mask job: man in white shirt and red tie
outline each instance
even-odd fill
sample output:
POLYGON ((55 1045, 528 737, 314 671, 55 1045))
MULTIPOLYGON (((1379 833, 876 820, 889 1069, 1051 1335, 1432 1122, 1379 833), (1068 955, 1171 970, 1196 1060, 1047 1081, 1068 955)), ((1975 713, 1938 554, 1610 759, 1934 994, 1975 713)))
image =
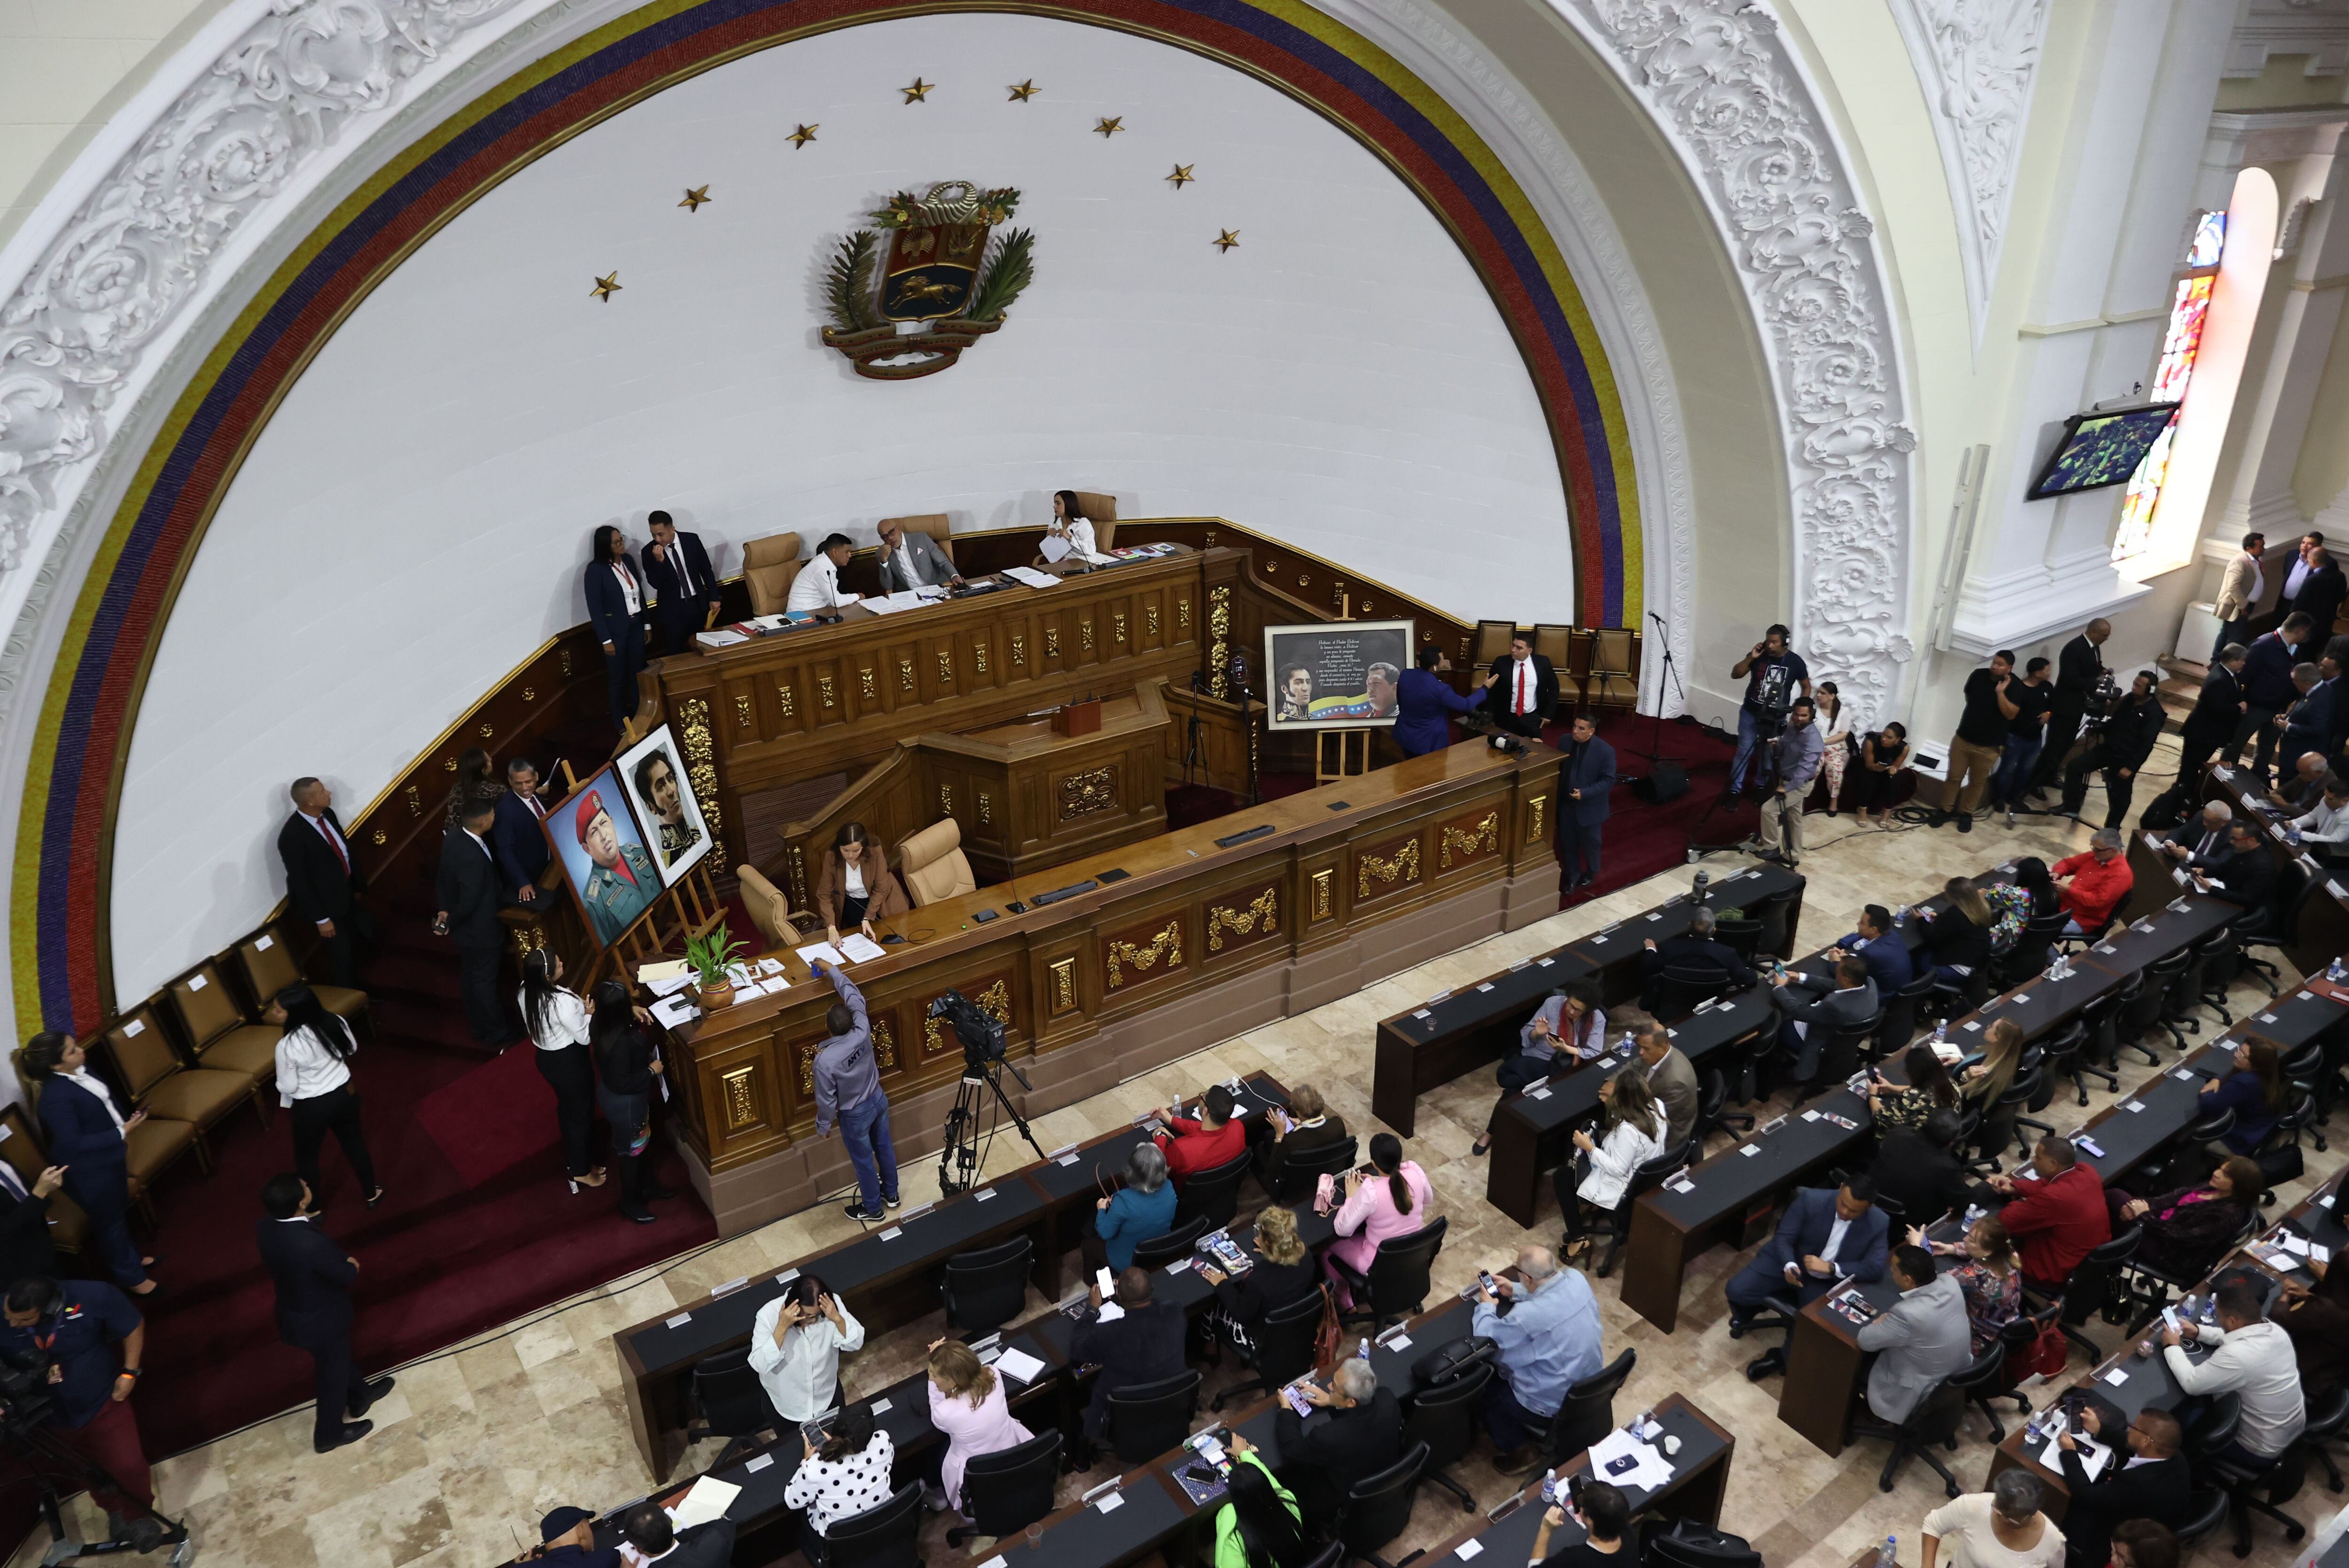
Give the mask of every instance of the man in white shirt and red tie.
POLYGON ((359 947, 372 939, 373 922, 356 902, 366 884, 332 806, 330 789, 317 778, 306 777, 295 780, 290 789, 295 810, 281 829, 276 846, 286 872, 288 901, 298 916, 313 923, 329 950, 332 985, 352 987, 359 947))
POLYGON ((1538 741, 1545 723, 1558 704, 1559 687, 1552 662, 1534 653, 1529 638, 1520 634, 1512 639, 1509 655, 1494 660, 1489 672, 1493 677, 1485 709, 1497 726, 1521 736, 1538 741))
POLYGON ((541 897, 536 882, 552 856, 541 824, 545 816, 538 772, 528 758, 515 757, 507 765, 509 790, 496 799, 492 845, 501 877, 501 902, 534 906, 541 897))

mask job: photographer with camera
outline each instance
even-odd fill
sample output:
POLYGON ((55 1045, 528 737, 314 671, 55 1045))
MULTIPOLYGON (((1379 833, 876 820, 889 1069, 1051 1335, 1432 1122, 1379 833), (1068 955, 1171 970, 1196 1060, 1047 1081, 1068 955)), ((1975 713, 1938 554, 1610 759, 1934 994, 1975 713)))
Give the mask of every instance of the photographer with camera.
POLYGON ((878 1221, 900 1206, 899 1180, 886 1100, 881 1083, 864 1001, 858 987, 837 968, 818 960, 810 965, 814 976, 830 982, 838 996, 827 1014, 828 1037, 818 1047, 812 1066, 816 1101, 815 1130, 819 1139, 829 1136, 836 1119, 859 1181, 860 1198, 845 1207, 849 1218, 864 1222, 878 1221))
POLYGON ((2099 649, 2111 634, 2111 623, 2099 617, 2062 646, 2057 655, 2053 705, 2044 737, 2044 747, 2030 777, 2027 796, 2044 795, 2057 781, 2085 717, 2109 710, 2109 692, 2101 690, 2111 680, 2099 649))
POLYGON ((2089 724, 2088 744, 2064 769, 2063 799, 2056 814, 2077 820, 2081 816, 2090 772, 2100 772, 2107 799, 2105 827, 2120 830, 2132 802, 2134 780, 2147 760, 2164 727, 2166 715, 2157 691, 2157 676, 2148 670, 2137 673, 2128 695, 2107 700, 2107 694, 2100 693, 2089 724))
POLYGON ((124 1292, 103 1283, 83 1280, 66 1283, 37 1274, 15 1283, 5 1296, 5 1325, 0 1325, 0 1360, 16 1375, 4 1379, 13 1421, 45 1418, 47 1431, 105 1472, 108 1484, 90 1483, 91 1499, 108 1512, 113 1540, 134 1540, 150 1532, 159 1541, 163 1532, 152 1516, 155 1491, 129 1400, 141 1376, 145 1323, 124 1292), (121 1346, 119 1367, 114 1346, 121 1346))
POLYGON ((1764 637, 1732 667, 1732 678, 1747 681, 1746 692, 1740 709, 1737 744, 1731 769, 1730 788, 1733 794, 1743 791, 1749 767, 1760 744, 1776 737, 1795 699, 1812 696, 1806 662, 1789 648, 1787 626, 1775 623, 1767 628, 1764 637))

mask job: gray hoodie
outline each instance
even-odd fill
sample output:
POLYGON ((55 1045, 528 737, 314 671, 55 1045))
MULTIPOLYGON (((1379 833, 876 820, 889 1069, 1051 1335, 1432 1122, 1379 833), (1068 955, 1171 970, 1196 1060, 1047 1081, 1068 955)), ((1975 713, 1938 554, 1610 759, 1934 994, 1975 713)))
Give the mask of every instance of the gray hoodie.
POLYGON ((813 1078, 816 1099, 816 1131, 820 1136, 829 1133, 841 1110, 853 1108, 882 1092, 864 1000, 860 992, 838 966, 827 966, 826 973, 839 996, 853 1013, 854 1022, 847 1033, 829 1037, 818 1047, 813 1063, 813 1078))

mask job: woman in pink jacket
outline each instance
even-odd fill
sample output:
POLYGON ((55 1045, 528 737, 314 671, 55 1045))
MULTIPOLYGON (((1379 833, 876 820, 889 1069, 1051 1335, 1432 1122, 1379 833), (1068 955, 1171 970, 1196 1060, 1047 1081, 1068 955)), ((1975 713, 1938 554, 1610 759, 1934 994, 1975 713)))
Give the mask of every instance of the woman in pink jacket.
POLYGON ((1432 1207, 1433 1189, 1421 1166, 1403 1159, 1401 1140, 1391 1133, 1380 1133, 1370 1140, 1371 1167, 1342 1179, 1347 1192, 1333 1222, 1339 1238, 1330 1245, 1325 1264, 1342 1311, 1354 1305, 1348 1285, 1334 1265, 1340 1262, 1359 1274, 1367 1272, 1382 1240, 1415 1233, 1425 1225, 1432 1207))
POLYGON ((1033 1434, 1009 1415, 1003 1381, 961 1340, 943 1339, 931 1343, 927 1362, 929 1413, 933 1425, 949 1439, 943 1458, 941 1480, 947 1506, 960 1513, 962 1479, 969 1460, 1011 1448, 1030 1439, 1033 1434))

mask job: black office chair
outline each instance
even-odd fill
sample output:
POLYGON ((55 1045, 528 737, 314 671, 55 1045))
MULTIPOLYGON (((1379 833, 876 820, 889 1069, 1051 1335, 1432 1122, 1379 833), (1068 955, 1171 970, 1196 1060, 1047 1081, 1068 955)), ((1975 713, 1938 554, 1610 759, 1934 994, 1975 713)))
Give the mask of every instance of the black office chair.
POLYGON ((1433 1262, 1441 1251, 1449 1219, 1439 1216, 1413 1233, 1390 1237, 1381 1243, 1367 1273, 1358 1273, 1331 1255, 1331 1264, 1345 1279, 1356 1305, 1344 1315, 1348 1321, 1372 1319, 1382 1328, 1421 1310, 1430 1292, 1433 1262), (1370 1305, 1366 1309, 1361 1305, 1367 1295, 1370 1305))
POLYGON ((1193 1171, 1186 1178, 1179 1194, 1175 1216, 1177 1226, 1195 1216, 1204 1218, 1210 1231, 1230 1224, 1236 1216, 1240 1189, 1251 1168, 1253 1156, 1247 1150, 1220 1166, 1193 1171))
POLYGON ((1697 1005, 1731 989, 1727 973, 1717 966, 1696 965, 1666 965, 1652 984, 1655 1005, 1648 1010, 1656 1020, 1670 1026, 1688 1018, 1697 1005))
POLYGON ((2313 1102, 2312 1113, 2305 1125, 2318 1150, 2324 1151, 2329 1147, 2320 1128, 2329 1121, 2329 1093, 2334 1080, 2327 1069, 2327 1039, 2321 1035, 2288 1055, 2279 1065, 2280 1076, 2295 1089, 2308 1094, 2313 1102))
POLYGON ((1596 1273, 1599 1278, 1609 1278, 1628 1239, 1639 1198, 1661 1185, 1666 1179, 1697 1161, 1701 1146, 1699 1140, 1692 1138, 1687 1143, 1639 1164, 1630 1174, 1617 1206, 1608 1217, 1607 1229, 1609 1240, 1596 1273))
POLYGON ((990 1248, 949 1255, 941 1272, 938 1284, 949 1331, 969 1337, 984 1336, 1016 1318, 1024 1305, 1035 1248, 1032 1236, 1021 1235, 990 1248))
POLYGON ((2216 1457, 2213 1451, 2219 1445, 2198 1442, 2195 1469, 2226 1492, 2235 1529, 2234 1553, 2238 1558, 2249 1557, 2253 1542, 2253 1515, 2264 1515, 2282 1525, 2287 1541, 2297 1542, 2305 1537, 2306 1528, 2281 1507, 2296 1496, 2302 1488, 2305 1470, 2304 1457, 2297 1442, 2265 1466, 2255 1467, 2216 1457))
POLYGON ((2172 1531, 2180 1550, 2178 1555, 2182 1563, 2189 1555, 2187 1549, 2210 1535, 2227 1519, 2230 1510, 2230 1500, 2224 1491, 2217 1488, 2197 1488, 2190 1493, 2185 1521, 2172 1531))
MULTIPOLYGON (((2128 1332, 2133 1336, 2144 1331, 2171 1300, 2173 1293, 2180 1296, 2192 1291, 2209 1271, 2209 1263, 2185 1272, 2161 1269, 2141 1257, 2133 1256, 2117 1267, 2127 1295, 2128 1332)), ((2249 1242, 2264 1225, 2255 1207, 2245 1211, 2241 1223, 2219 1257, 2249 1242)))
POLYGON ((1325 1295, 1318 1287, 1293 1302, 1268 1311, 1253 1331, 1254 1346, 1245 1363, 1256 1375, 1220 1391, 1212 1401, 1212 1408, 1220 1412, 1227 1399, 1253 1390, 1270 1393, 1313 1369, 1315 1341, 1325 1307, 1325 1295))
POLYGON ((1626 1348, 1615 1360, 1597 1373, 1569 1387, 1544 1439, 1543 1454, 1551 1467, 1602 1440, 1614 1427, 1612 1400, 1637 1366, 1637 1348, 1626 1348))
POLYGON ((1993 1346, 1967 1367, 1936 1382, 1922 1392, 1907 1418, 1897 1424, 1881 1421, 1869 1415, 1854 1415, 1851 1423, 1852 1436, 1883 1439, 1891 1446, 1878 1480, 1879 1491, 1892 1491, 1899 1469, 1911 1458, 1921 1460, 1942 1479, 1946 1497, 1955 1500, 1961 1491, 1951 1472, 1934 1451, 1936 1446, 1955 1449, 1957 1432, 1968 1403, 1970 1387, 1996 1375, 2003 1362, 2003 1346, 1993 1346))
POLYGON ((2232 924, 2237 964, 2259 975, 2271 997, 2279 992, 2280 975, 2276 965, 2251 954, 2251 948, 2268 947, 2282 953, 2298 944, 2298 913, 2310 880, 2306 867, 2296 858, 2283 863, 2279 872, 2273 902, 2264 910, 2241 916, 2232 924))
POLYGON ((1359 1165, 1359 1140, 1350 1137, 1319 1148, 1285 1155, 1275 1190, 1268 1194, 1274 1203, 1288 1207, 1314 1198, 1321 1175, 1335 1176, 1359 1165))
POLYGON ((1716 1131, 1734 1138, 1733 1128, 1751 1130, 1755 1119, 1751 1114, 1732 1112, 1727 1109, 1729 1081, 1725 1073, 1708 1069, 1701 1077, 1701 1092, 1696 1140, 1700 1158, 1706 1141, 1716 1131))
POLYGON ((2078 1106, 2086 1107, 2090 1101, 2085 1079, 2092 1075, 2105 1083, 2108 1092, 2118 1093, 2118 1077, 2091 1064, 2087 1059, 2093 1028, 2099 1026, 2104 1020, 2085 1016, 2064 1026, 2044 1046, 2043 1071, 2051 1082, 2068 1078, 2076 1091, 2078 1106))
POLYGON ((1179 1222, 1165 1235, 1137 1243, 1133 1254, 1133 1266, 1153 1272, 1191 1255, 1198 1240, 1211 1228, 1204 1215, 1195 1215, 1189 1220, 1179 1222))
POLYGON ((1971 1170, 1994 1173, 2002 1170, 2001 1161, 2010 1151, 2009 1145, 2016 1142, 2023 1110, 2031 1103, 2043 1084, 2037 1068, 2019 1068, 2014 1078, 1977 1124, 1972 1143, 1975 1157, 1967 1162, 1971 1170))
POLYGON ((1196 1412, 1202 1374, 1195 1367, 1164 1379, 1115 1390, 1109 1396, 1102 1436, 1120 1462, 1128 1466, 1143 1463, 1181 1444, 1188 1434, 1190 1421, 1196 1412))
POLYGON ((2199 1005, 2216 1013, 2230 1026, 2234 1018, 2225 1000, 2232 981, 2241 967, 2241 939, 2237 929, 2244 924, 2247 917, 2239 915, 2232 922, 2206 936, 2189 950, 2199 965, 2198 992, 2199 1005))
POLYGON ((2022 1414, 2028 1415, 2033 1408, 2028 1396, 2018 1391, 2018 1385, 2033 1373, 2030 1363, 2039 1336, 2061 1312, 2059 1304, 2050 1304, 2036 1313, 2024 1312, 2001 1327, 1996 1347, 2002 1356, 1999 1376, 1968 1391, 1968 1401, 1983 1415, 1990 1429, 1990 1441, 1994 1445, 2003 1441, 2006 1430, 1990 1401, 1999 1398, 2013 1398, 2022 1414))
POLYGON ((2061 1309, 2057 1320, 2066 1341, 2085 1350, 2092 1362, 2101 1359, 2105 1352, 2078 1327, 2104 1305, 2109 1295, 2114 1274, 2133 1258, 2142 1238, 2142 1226, 2131 1224, 2106 1243, 2093 1249, 2075 1267, 2060 1295, 2061 1309))
POLYGON ((757 1447, 761 1435, 774 1429, 778 1418, 756 1371, 750 1367, 748 1348, 718 1352, 695 1364, 690 1371, 687 1445, 719 1437, 727 1439, 727 1445, 709 1468, 723 1467, 757 1447))
POLYGON ((1792 950, 1791 909, 1802 890, 1796 887, 1771 894, 1748 908, 1750 918, 1759 922, 1763 929, 1757 951, 1785 954, 1792 950))
POLYGON ((1732 949, 1749 968, 1754 964, 1764 932, 1764 921, 1754 918, 1723 919, 1717 920, 1714 935, 1716 939, 1732 949))
POLYGON ((923 1518, 921 1482, 908 1482, 882 1503, 859 1514, 833 1521, 827 1534, 818 1538, 802 1526, 802 1548, 812 1563, 821 1563, 822 1568, 921 1568, 918 1536, 923 1518))
POLYGON ((1780 1343, 1747 1362, 1744 1370, 1750 1382, 1785 1372, 1787 1362, 1787 1350, 1801 1305, 1798 1297, 1790 1294, 1768 1296, 1758 1310, 1742 1324, 1733 1319, 1729 1326, 1730 1338, 1738 1339, 1757 1329, 1775 1326, 1781 1330, 1780 1343))
POLYGON ((1427 1458, 1418 1478, 1418 1485, 1437 1484, 1454 1494, 1465 1512, 1475 1507, 1471 1492, 1446 1473, 1444 1468, 1464 1459, 1475 1443, 1474 1408, 1497 1371, 1490 1360, 1474 1365, 1464 1375, 1416 1393, 1406 1417, 1402 1440, 1406 1447, 1417 1445, 1427 1449, 1427 1458))
POLYGON ((1340 1525, 1340 1538, 1350 1556, 1366 1561, 1377 1568, 1396 1568, 1378 1554, 1378 1549, 1393 1541, 1407 1527, 1415 1493, 1416 1480, 1430 1453, 1427 1444, 1414 1445, 1394 1466, 1355 1482, 1349 1491, 1340 1525))
POLYGON ((1934 987, 1935 973, 1928 969, 1917 975, 1885 1001, 1873 1048, 1875 1061, 1900 1054, 1915 1040, 1920 1006, 1934 987))
POLYGON ((2325 1471, 2330 1490, 2336 1494, 2344 1491, 2344 1479, 2329 1446, 2340 1438, 2345 1424, 2349 1426, 2349 1388, 2337 1388, 2329 1395, 2306 1400, 2306 1424, 2299 1440, 2309 1456, 2316 1460, 2325 1471))
POLYGON ((2199 1034, 2200 1024, 2190 1015, 2199 1002, 2199 969, 2194 949, 2189 948, 2168 955, 2145 966, 2148 986, 2158 991, 2162 1002, 2155 1021, 2172 1035, 2175 1049, 2184 1050, 2187 1033, 2199 1034))
POLYGON ((1014 1447, 974 1457, 966 1463, 961 1490, 962 1512, 971 1522, 949 1528, 946 1536, 949 1546, 959 1547, 973 1536, 1011 1538, 1053 1511, 1064 1441, 1062 1433, 1055 1428, 1014 1447))
POLYGON ((1666 1522, 1661 1521, 1645 1534, 1639 1568, 1764 1568, 1763 1560, 1745 1539, 1713 1530, 1691 1521, 1675 1519, 1666 1522))
POLYGON ((2121 1005, 2111 1021, 2109 1048, 2106 1059, 2108 1065, 2116 1065, 2121 1049, 2131 1049, 2144 1056, 2150 1065, 2160 1066, 2162 1061, 2156 1050, 2143 1043, 2146 1034, 2158 1026, 2163 1005, 2163 987, 2151 982, 2151 970, 2140 970, 2131 975, 2120 990, 2121 1005))

